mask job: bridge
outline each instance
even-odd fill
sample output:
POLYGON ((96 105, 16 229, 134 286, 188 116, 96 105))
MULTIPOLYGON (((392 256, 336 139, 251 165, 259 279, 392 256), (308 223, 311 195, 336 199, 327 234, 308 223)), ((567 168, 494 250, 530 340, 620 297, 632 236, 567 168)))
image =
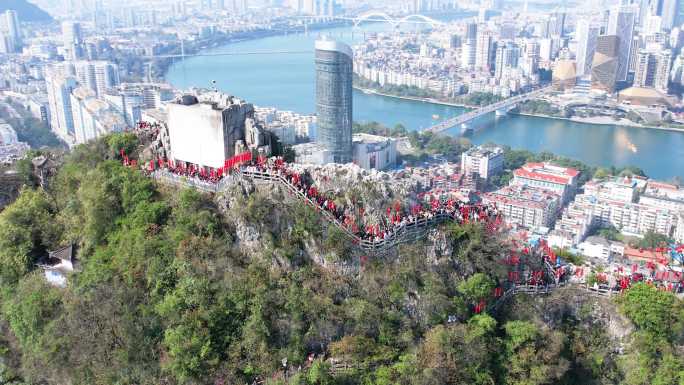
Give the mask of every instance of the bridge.
POLYGON ((463 125, 477 118, 495 111, 508 109, 518 103, 536 98, 546 93, 552 89, 552 86, 547 86, 523 94, 517 95, 495 103, 484 106, 441 122, 425 129, 424 131, 427 131, 437 133, 459 126, 463 125))
MULTIPOLYGON (((330 19, 352 21, 355 28, 364 22, 387 22, 396 27, 402 24, 425 24, 434 27, 445 25, 444 22, 419 14, 413 14, 405 16, 393 16, 381 10, 371 10, 355 16, 335 16, 328 18, 330 19)), ((300 18, 309 19, 320 19, 320 16, 300 16, 300 18)))

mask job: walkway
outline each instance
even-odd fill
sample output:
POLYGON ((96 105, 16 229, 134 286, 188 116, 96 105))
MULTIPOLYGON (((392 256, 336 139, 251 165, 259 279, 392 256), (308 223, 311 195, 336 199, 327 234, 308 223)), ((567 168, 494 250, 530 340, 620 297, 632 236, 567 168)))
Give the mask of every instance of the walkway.
POLYGON ((363 239, 354 233, 330 212, 320 208, 318 204, 307 196, 303 192, 281 175, 269 172, 249 171, 243 170, 224 178, 219 183, 213 183, 200 180, 196 178, 182 177, 165 170, 156 170, 151 174, 154 179, 178 186, 189 186, 208 193, 219 193, 225 191, 242 178, 258 182, 276 183, 284 187, 302 202, 311 206, 322 214, 323 218, 348 236, 353 243, 365 251, 374 254, 382 254, 403 243, 414 242, 425 237, 431 228, 445 222, 458 222, 457 216, 446 213, 439 213, 429 218, 421 218, 413 222, 400 225, 388 236, 381 240, 369 240, 363 239))

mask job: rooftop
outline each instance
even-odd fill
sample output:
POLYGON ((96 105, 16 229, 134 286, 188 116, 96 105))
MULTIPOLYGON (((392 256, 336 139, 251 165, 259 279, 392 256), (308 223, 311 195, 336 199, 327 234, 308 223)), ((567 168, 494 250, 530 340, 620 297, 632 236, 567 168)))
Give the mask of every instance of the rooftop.
POLYGON ((523 178, 546 181, 558 184, 572 184, 574 180, 580 173, 579 171, 575 169, 557 166, 549 163, 527 163, 521 168, 514 171, 514 176, 523 178))

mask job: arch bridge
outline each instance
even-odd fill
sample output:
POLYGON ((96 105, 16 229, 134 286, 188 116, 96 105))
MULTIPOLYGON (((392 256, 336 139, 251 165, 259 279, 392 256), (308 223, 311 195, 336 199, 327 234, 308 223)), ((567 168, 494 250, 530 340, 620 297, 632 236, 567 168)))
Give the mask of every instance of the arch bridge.
POLYGON ((361 14, 355 17, 341 18, 342 19, 350 20, 354 22, 354 27, 358 27, 362 23, 367 21, 372 22, 387 22, 391 24, 395 27, 405 23, 418 24, 429 24, 432 28, 443 25, 445 24, 440 21, 423 15, 417 14, 408 15, 403 17, 394 17, 382 11, 369 11, 361 14))

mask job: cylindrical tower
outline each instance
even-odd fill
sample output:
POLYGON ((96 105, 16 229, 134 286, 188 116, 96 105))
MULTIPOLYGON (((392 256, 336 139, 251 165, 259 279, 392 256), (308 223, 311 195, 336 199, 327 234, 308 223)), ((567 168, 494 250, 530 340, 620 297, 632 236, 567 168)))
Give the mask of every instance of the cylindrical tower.
POLYGON ((347 44, 324 38, 315 42, 316 88, 316 100, 317 124, 318 128, 317 141, 325 146, 332 154, 334 163, 347 163, 352 162, 352 50, 347 44))

